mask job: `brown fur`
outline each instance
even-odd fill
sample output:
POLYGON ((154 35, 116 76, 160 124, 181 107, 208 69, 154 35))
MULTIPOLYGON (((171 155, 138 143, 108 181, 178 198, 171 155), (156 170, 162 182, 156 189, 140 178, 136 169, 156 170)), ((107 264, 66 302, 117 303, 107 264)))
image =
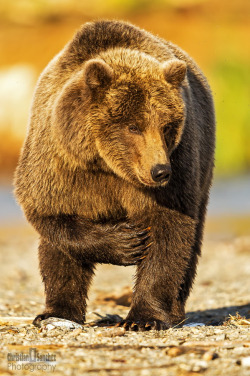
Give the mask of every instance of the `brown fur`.
POLYGON ((212 97, 206 80, 200 70, 190 57, 178 47, 130 24, 116 21, 100 21, 85 24, 66 47, 53 59, 41 76, 36 89, 32 109, 28 135, 24 145, 15 177, 16 195, 28 219, 41 236, 39 250, 40 268, 46 291, 46 311, 35 319, 36 324, 42 319, 53 315, 84 323, 86 307, 87 291, 97 263, 109 263, 119 265, 137 265, 137 277, 130 311, 124 326, 142 329, 152 328, 164 329, 181 322, 184 317, 184 307, 195 276, 197 261, 200 251, 206 207, 212 177, 214 146, 214 113, 212 97), (160 165, 166 169, 165 180, 156 181, 155 176, 160 165))

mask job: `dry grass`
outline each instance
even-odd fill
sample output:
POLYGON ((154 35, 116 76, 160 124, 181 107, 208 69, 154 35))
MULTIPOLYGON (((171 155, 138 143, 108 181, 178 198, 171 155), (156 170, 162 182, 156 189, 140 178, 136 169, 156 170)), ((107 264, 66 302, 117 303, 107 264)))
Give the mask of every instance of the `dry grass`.
POLYGON ((231 315, 230 314, 228 318, 223 324, 224 326, 233 325, 237 326, 242 325, 250 325, 250 320, 243 316, 241 316, 237 311, 235 315, 236 316, 231 315))

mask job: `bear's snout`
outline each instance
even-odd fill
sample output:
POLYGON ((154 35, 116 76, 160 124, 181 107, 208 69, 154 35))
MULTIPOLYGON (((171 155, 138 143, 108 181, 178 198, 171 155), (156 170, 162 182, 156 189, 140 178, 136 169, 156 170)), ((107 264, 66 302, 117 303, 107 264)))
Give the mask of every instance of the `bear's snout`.
POLYGON ((152 178, 155 182, 160 183, 167 182, 170 178, 172 173, 170 164, 156 164, 151 170, 151 174, 152 178))

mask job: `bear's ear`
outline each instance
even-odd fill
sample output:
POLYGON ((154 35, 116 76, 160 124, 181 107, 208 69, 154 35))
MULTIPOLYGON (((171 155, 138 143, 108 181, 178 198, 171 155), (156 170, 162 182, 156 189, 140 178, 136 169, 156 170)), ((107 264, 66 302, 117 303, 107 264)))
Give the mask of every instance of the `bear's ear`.
POLYGON ((113 71, 111 67, 102 60, 100 59, 90 59, 85 65, 85 72, 84 76, 85 82, 91 89, 95 89, 99 87, 106 87, 111 83, 113 76, 113 71))
POLYGON ((186 63, 180 60, 176 59, 171 59, 163 64, 163 71, 166 81, 176 86, 178 86, 181 84, 185 77, 187 69, 186 63))

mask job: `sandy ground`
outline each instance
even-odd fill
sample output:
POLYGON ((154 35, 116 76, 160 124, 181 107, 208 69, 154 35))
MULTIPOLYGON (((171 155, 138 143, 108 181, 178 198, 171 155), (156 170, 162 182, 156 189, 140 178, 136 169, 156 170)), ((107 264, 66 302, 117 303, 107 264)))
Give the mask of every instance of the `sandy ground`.
MULTIPOLYGON (((203 250, 203 256, 200 261, 196 282, 187 304, 187 323, 203 323, 203 326, 185 326, 180 329, 173 328, 167 331, 133 332, 126 332, 121 328, 103 327, 92 324, 82 327, 56 327, 57 323, 48 323, 37 329, 31 323, 34 316, 43 310, 44 296, 38 269, 37 252, 38 237, 30 228, 25 226, 14 228, 0 228, 0 273, 1 277, 0 294, 0 375, 10 375, 43 374, 50 372, 56 375, 122 375, 170 375, 182 376, 187 375, 250 375, 250 299, 249 295, 250 259, 250 237, 245 236, 223 240, 205 240, 203 250), (36 352, 36 362, 30 360, 27 355, 36 352)), ((100 266, 97 270, 95 279, 91 289, 88 309, 87 322, 91 323, 100 316, 115 315, 125 317, 128 310, 134 271, 133 267, 100 266)))

